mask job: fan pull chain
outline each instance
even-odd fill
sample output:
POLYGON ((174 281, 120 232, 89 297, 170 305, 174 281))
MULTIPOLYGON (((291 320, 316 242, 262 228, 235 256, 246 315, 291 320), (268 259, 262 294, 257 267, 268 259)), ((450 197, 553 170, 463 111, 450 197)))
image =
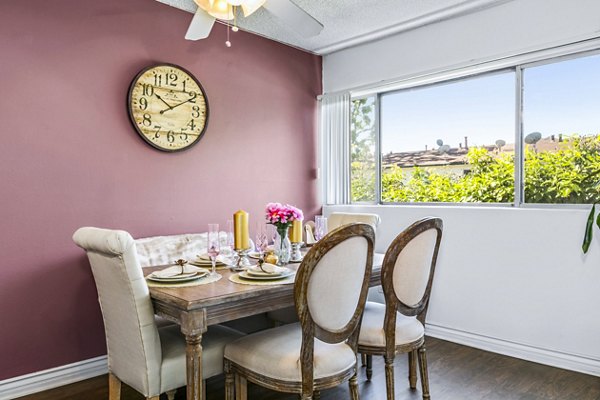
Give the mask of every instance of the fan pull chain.
POLYGON ((231 47, 230 37, 230 25, 231 24, 227 23, 227 39, 225 43, 226 47, 231 47))

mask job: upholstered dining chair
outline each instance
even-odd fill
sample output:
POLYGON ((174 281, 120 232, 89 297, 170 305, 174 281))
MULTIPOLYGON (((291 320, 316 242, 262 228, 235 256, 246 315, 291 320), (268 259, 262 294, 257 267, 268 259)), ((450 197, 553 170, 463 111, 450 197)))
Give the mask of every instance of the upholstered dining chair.
MULTIPOLYGON (((120 398, 121 382, 126 383, 149 399, 158 400, 161 393, 166 393, 171 400, 174 396, 175 390, 186 385, 186 342, 177 325, 157 327, 148 288, 138 259, 134 241, 130 234, 124 231, 85 227, 77 230, 72 237, 75 243, 86 251, 97 288, 104 323, 108 354, 109 384, 109 400, 116 400, 120 398)), ((229 342, 242 336, 238 331, 215 325, 203 335, 203 379, 223 373, 223 347, 229 342)))
POLYGON ((233 400, 234 388, 238 400, 246 400, 246 382, 249 381, 276 391, 301 394, 301 400, 313 400, 313 393, 349 381, 351 399, 358 400, 356 345, 371 272, 374 241, 374 230, 369 224, 350 224, 329 233, 308 251, 298 270, 294 284, 295 306, 301 322, 282 326, 252 334, 228 344, 225 349, 226 400, 233 400))
POLYGON ((329 215, 327 223, 328 225, 328 230, 330 231, 335 229, 346 224, 353 223, 365 223, 371 225, 375 231, 382 220, 379 215, 372 213, 360 213, 338 212, 334 212, 329 215))
POLYGON ((416 388, 416 365, 419 360, 423 399, 430 399, 425 345, 424 340, 424 326, 443 228, 442 220, 438 218, 425 218, 414 223, 395 238, 390 245, 385 255, 382 267, 381 278, 386 304, 367 301, 360 332, 358 349, 360 353, 367 355, 367 379, 370 380, 372 375, 372 355, 383 355, 385 364, 387 400, 394 400, 394 359, 396 353, 408 353, 409 363, 409 382, 411 390, 416 388))

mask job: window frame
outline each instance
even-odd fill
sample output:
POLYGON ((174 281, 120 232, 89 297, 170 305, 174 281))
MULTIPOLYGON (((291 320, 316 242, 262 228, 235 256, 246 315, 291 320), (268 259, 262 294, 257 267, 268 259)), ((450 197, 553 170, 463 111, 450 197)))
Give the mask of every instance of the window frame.
MULTIPOLYGON (((579 204, 525 203, 524 188, 523 101, 523 71, 529 68, 566 61, 589 56, 600 55, 600 38, 587 41, 512 57, 503 58, 480 64, 470 65, 455 69, 445 70, 433 73, 410 77, 394 82, 389 82, 379 86, 350 90, 351 100, 374 97, 375 111, 375 165, 376 169, 375 202, 353 202, 350 193, 350 204, 357 205, 363 205, 370 204, 392 206, 487 207, 514 208, 549 208, 572 209, 587 209, 591 203, 583 203, 579 204), (381 97, 398 92, 442 84, 489 75, 513 70, 515 74, 515 130, 514 135, 515 139, 514 186, 514 202, 508 203, 406 202, 383 202, 381 188, 382 163, 381 144, 381 97)), ((347 175, 351 180, 351 170, 347 175)))

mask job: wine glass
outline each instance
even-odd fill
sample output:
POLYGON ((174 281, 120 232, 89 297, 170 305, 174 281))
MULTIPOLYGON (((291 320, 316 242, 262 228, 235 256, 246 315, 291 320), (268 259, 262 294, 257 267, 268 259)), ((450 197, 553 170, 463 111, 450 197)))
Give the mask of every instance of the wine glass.
POLYGON ((208 224, 208 233, 207 252, 211 260, 212 266, 210 277, 216 277, 220 275, 216 273, 216 259, 219 254, 220 250, 219 229, 219 224, 208 224))
POLYGON ((274 247, 279 235, 275 226, 268 223, 267 228, 267 232, 268 244, 272 244, 274 247))
POLYGON ((267 229, 265 223, 258 223, 256 233, 256 241, 255 246, 259 256, 259 259, 261 262, 264 261, 264 255, 266 251, 268 246, 268 242, 267 229))
POLYGON ((327 227, 327 218, 321 215, 317 215, 319 216, 315 216, 315 239, 318 241, 322 239, 327 233, 328 228, 327 227))
POLYGON ((227 228, 226 235, 227 233, 226 242, 226 248, 221 251, 222 254, 227 257, 228 261, 227 261, 229 265, 233 264, 235 259, 234 244, 234 235, 233 220, 227 220, 227 228))

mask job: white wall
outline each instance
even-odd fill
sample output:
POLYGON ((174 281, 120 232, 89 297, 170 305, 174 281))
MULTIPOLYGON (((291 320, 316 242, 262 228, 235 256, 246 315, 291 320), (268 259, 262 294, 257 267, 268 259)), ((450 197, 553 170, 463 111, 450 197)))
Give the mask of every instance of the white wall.
POLYGON ((514 0, 495 7, 461 17, 430 25, 373 42, 326 55, 323 61, 324 92, 329 93, 376 83, 464 65, 476 63, 600 36, 600 0, 514 0))
POLYGON ((583 256, 580 246, 588 210, 530 209, 438 206, 324 206, 326 216, 333 211, 360 212, 372 212, 380 215, 383 220, 377 231, 376 252, 383 252, 396 235, 416 220, 426 216, 440 216, 444 222, 444 230, 427 321, 428 334, 477 347, 574 370, 600 375, 600 317, 600 233, 596 230, 595 240, 587 256, 583 256))
MULTIPOLYGON (((324 213, 339 209, 380 213, 383 221, 378 233, 378 250, 383 251, 396 234, 420 217, 431 215, 442 217, 446 226, 428 318, 429 334, 462 343, 548 364, 600 375, 600 247, 599 231, 587 257, 582 256, 580 247, 587 210, 558 209, 397 206, 327 206, 324 213)), ((456 19, 427 26, 375 42, 340 51, 324 57, 324 90, 329 93, 476 63, 600 36, 600 0, 515 0, 496 7, 456 19)))

